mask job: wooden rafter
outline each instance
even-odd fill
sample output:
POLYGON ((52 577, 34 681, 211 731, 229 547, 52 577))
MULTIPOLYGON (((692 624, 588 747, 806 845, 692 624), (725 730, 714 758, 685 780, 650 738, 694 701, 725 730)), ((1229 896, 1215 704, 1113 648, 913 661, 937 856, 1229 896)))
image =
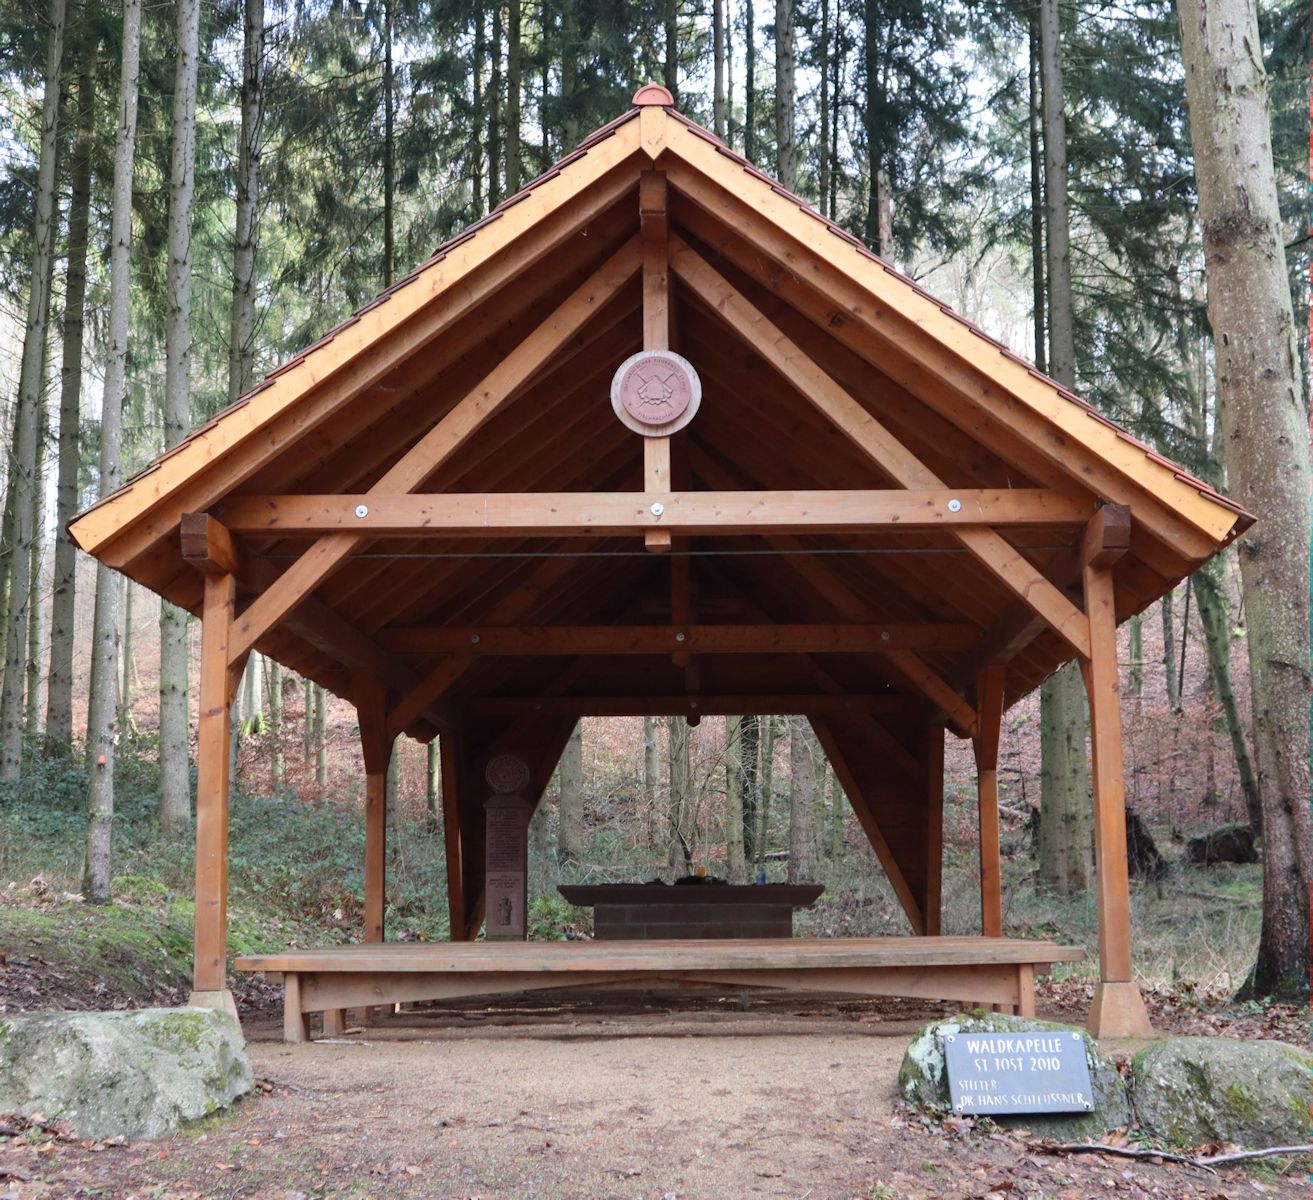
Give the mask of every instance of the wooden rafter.
MULTIPOLYGON (((382 477, 371 493, 400 493, 416 490, 476 430, 523 386, 526 380, 587 322, 588 318, 619 291, 639 269, 639 246, 634 239, 612 257, 493 370, 483 383, 462 400, 382 477)), ((236 623, 231 654, 244 651, 311 593, 316 586, 345 560, 362 539, 359 534, 336 534, 321 538, 284 573, 275 585, 265 591, 236 623)))
MULTIPOLYGON (((682 239, 672 238, 671 266, 680 279, 717 311, 729 326, 756 347, 758 352, 894 480, 905 488, 942 489, 944 485, 855 399, 843 389, 682 239)), ((960 542, 1026 604, 1037 612, 1079 654, 1088 653, 1089 635, 1086 617, 993 528, 972 528, 955 532, 960 542)))

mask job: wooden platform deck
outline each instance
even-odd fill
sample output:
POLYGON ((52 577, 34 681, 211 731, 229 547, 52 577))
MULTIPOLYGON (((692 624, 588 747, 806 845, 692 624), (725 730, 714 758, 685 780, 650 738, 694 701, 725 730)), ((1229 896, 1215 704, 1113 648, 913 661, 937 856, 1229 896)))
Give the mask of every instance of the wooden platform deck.
POLYGON ((1034 1014, 1033 975, 1046 973, 1052 963, 1083 960, 1084 950, 1055 943, 984 937, 892 937, 867 939, 787 939, 534 942, 392 943, 355 945, 242 956, 235 961, 236 970, 282 974, 284 982, 284 1037, 293 1043, 309 1040, 309 1013, 322 1012, 328 1033, 342 1029, 347 1008, 544 989, 702 985, 917 997, 996 1006, 1023 1015, 1034 1014))

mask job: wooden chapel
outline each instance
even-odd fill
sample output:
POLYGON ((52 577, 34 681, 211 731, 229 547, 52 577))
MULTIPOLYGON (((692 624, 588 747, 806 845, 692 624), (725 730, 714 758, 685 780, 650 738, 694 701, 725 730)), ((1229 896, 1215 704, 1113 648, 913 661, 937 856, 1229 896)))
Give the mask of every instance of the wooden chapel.
MULTIPOLYGON (((384 943, 385 772, 395 738, 440 739, 452 941, 476 939, 485 916, 487 766, 508 755, 524 767, 523 791, 535 803, 582 715, 797 713, 809 718, 909 919, 900 987, 913 987, 912 967, 962 975, 1011 959, 1002 931, 996 768, 1002 713, 1066 661, 1079 661, 1090 699, 1101 967, 1090 1026, 1104 1036, 1148 1031, 1132 970, 1115 625, 1150 605, 1231 542, 1253 519, 947 308, 675 109, 668 91, 648 84, 632 108, 70 526, 79 547, 202 619, 194 1002, 227 1006, 228 710, 247 655, 257 649, 356 705, 367 778, 365 944, 384 943), (972 739, 979 770, 981 938, 974 949, 939 935, 944 735, 972 739)), ((397 948, 386 968, 353 958, 353 989, 320 994, 319 1007, 418 995, 362 980, 406 970, 397 948)), ((498 972, 549 971, 522 946, 504 946, 498 972)), ((787 944, 752 948, 752 967, 795 966, 787 944)), ((712 980, 747 967, 701 958, 684 957, 712 980)), ((314 1003, 288 993, 294 1031, 314 1003)), ((983 974, 933 993, 969 996, 983 974)))

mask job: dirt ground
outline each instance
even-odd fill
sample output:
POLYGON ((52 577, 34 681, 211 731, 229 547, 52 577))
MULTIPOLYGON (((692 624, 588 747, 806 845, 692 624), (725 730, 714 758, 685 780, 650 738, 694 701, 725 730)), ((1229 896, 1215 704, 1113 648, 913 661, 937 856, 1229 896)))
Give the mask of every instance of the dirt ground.
POLYGON ((1283 1159, 1213 1175, 1199 1169, 1093 1156, 1053 1156, 1018 1135, 960 1124, 948 1131, 898 1110, 894 1085, 903 1050, 915 1027, 940 1011, 931 1005, 824 999, 740 1000, 646 995, 575 997, 566 1004, 545 996, 485 1009, 475 1004, 389 1016, 365 1030, 304 1046, 286 1046, 268 1017, 246 1027, 260 1089, 232 1112, 167 1140, 98 1147, 36 1134, 0 1141, 0 1200, 77 1197, 227 1198, 412 1197, 458 1200, 533 1197, 548 1200, 701 1200, 749 1196, 790 1200, 891 1200, 1125 1197, 1206 1198, 1313 1195, 1307 1171, 1283 1159))

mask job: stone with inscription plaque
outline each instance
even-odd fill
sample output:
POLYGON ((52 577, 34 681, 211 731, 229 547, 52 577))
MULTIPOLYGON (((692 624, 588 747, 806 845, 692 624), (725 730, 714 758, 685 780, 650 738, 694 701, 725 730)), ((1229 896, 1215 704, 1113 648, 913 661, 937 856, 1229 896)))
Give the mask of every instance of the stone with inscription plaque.
POLYGON ((491 940, 524 940, 527 935, 527 849, 530 806, 527 791, 530 775, 527 765, 515 755, 501 754, 490 760, 484 775, 494 794, 485 802, 485 936, 491 940))
POLYGON ((973 1115, 1088 1113, 1095 1107, 1084 1035, 1076 1031, 963 1032, 944 1035, 944 1052, 953 1111, 973 1115))

